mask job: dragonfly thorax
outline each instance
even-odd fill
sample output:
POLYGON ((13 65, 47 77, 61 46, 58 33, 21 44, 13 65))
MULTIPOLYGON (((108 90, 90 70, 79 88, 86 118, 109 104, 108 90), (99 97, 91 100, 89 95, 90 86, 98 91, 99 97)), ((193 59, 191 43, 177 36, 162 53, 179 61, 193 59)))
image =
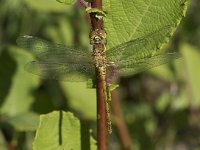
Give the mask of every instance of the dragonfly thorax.
POLYGON ((93 53, 95 66, 96 68, 103 67, 105 68, 106 66, 106 57, 105 53, 106 47, 105 49, 106 39, 106 32, 104 30, 100 29, 95 29, 97 30, 91 31, 90 36, 90 43, 95 46, 93 48, 93 53))
POLYGON ((106 67, 106 63, 105 50, 100 49, 96 49, 94 52, 93 56, 94 56, 95 67, 99 68, 100 67, 106 67))
POLYGON ((100 29, 95 29, 97 30, 91 31, 90 36, 90 43, 91 45, 98 44, 106 44, 106 32, 105 31, 100 29))

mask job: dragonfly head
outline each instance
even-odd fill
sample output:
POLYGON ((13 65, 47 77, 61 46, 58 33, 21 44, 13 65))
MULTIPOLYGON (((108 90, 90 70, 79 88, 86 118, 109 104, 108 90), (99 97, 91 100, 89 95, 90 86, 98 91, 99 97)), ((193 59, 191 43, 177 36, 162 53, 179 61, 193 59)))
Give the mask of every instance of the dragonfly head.
POLYGON ((95 29, 97 30, 91 31, 90 36, 90 43, 91 45, 98 44, 106 44, 106 34, 105 30, 99 29, 95 29))

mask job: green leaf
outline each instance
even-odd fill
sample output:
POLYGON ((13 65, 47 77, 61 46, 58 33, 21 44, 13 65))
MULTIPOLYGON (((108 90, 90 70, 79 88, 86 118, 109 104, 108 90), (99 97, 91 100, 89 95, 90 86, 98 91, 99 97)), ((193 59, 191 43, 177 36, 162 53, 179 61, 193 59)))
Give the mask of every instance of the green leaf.
POLYGON ((166 64, 153 68, 147 71, 149 72, 149 73, 153 75, 159 77, 157 78, 161 78, 167 81, 173 81, 171 82, 175 81, 175 78, 174 73, 171 69, 170 71, 170 65, 175 65, 177 63, 181 63, 182 61, 182 59, 181 58, 171 61, 169 59, 169 63, 171 64, 166 64))
MULTIPOLYGON (((187 7, 186 2, 188 0, 132 0, 128 0, 124 1, 120 0, 104 0, 104 8, 103 10, 107 12, 107 16, 104 20, 104 25, 107 32, 107 39, 108 43, 107 47, 110 48, 120 44, 137 38, 142 37, 159 29, 167 25, 173 25, 177 26, 185 14, 186 8, 187 7)), ((171 31, 175 31, 172 28, 171 31)))
POLYGON ((170 103, 171 106, 173 110, 184 110, 188 108, 189 106, 190 108, 190 101, 188 101, 188 96, 186 91, 182 88, 181 90, 180 88, 180 94, 178 96, 174 97, 173 98, 173 99, 170 103))
POLYGON ((0 72, 1 72, 0 76, 1 82, 0 91, 1 101, 4 100, 4 102, 2 102, 1 111, 2 113, 10 116, 14 116, 28 111, 29 110, 34 98, 31 93, 34 89, 38 87, 40 79, 28 73, 24 70, 24 65, 30 60, 34 58, 27 52, 23 50, 16 47, 10 47, 7 49, 3 49, 5 50, 1 53, 0 64, 0 72))
POLYGON ((56 0, 57 2, 68 5, 74 4, 76 1, 74 0, 56 0))
POLYGON ((159 113, 163 113, 169 105, 171 101, 170 102, 171 99, 170 98, 171 94, 170 96, 171 93, 167 92, 164 92, 157 100, 155 104, 155 106, 159 113))
POLYGON ((187 97, 190 97, 190 103, 195 107, 199 107, 200 105, 200 100, 199 102, 200 94, 199 90, 200 88, 200 79, 199 81, 200 73, 199 67, 200 61, 200 53, 198 48, 191 46, 187 44, 182 44, 181 47, 182 52, 184 61, 184 68, 181 69, 180 75, 182 75, 185 80, 187 93, 188 93, 187 97))
POLYGON ((107 86, 107 101, 111 101, 112 100, 111 93, 112 91, 119 87, 119 85, 117 84, 109 84, 111 85, 107 86))
POLYGON ((3 135, 1 131, 0 134, 0 149, 3 150, 7 150, 8 149, 6 145, 7 145, 3 135))
POLYGON ((62 5, 58 3, 54 0, 41 0, 43 1, 39 0, 23 0, 27 5, 29 7, 32 9, 34 9, 38 11, 47 12, 66 12, 67 10, 67 9, 66 5, 62 5))
POLYGON ((91 3, 93 1, 91 0, 85 0, 86 2, 91 3))
POLYGON ((88 79, 87 82, 87 88, 94 88, 95 84, 93 80, 92 79, 88 79))
POLYGON ((105 12, 98 9, 99 8, 94 8, 88 7, 87 9, 86 7, 86 12, 89 13, 95 13, 96 14, 96 18, 101 19, 104 17, 106 17, 106 13, 105 12))
POLYGON ((110 92, 114 90, 120 86, 117 84, 110 84, 109 87, 108 87, 110 92))
POLYGON ((90 137, 90 149, 93 150, 97 150, 97 143, 95 139, 91 136, 90 137))
POLYGON ((29 112, 27 113, 19 114, 15 116, 11 117, 6 117, 5 120, 6 121, 8 122, 15 127, 16 130, 21 131, 29 131, 36 130, 38 126, 39 122, 39 115, 38 115, 34 113, 29 112))
MULTIPOLYGON (((62 149, 71 150, 80 150, 81 148, 81 144, 88 144, 86 143, 81 143, 81 126, 79 120, 71 113, 69 112, 55 111, 53 112, 45 115, 41 115, 40 120, 40 124, 38 130, 37 130, 35 139, 33 145, 33 150, 64 150, 62 149)), ((91 145, 92 148, 95 145, 91 145)))
POLYGON ((87 88, 87 83, 85 82, 69 83, 71 82, 61 82, 64 93, 68 99, 68 102, 72 108, 79 112, 80 115, 81 113, 81 117, 85 118, 86 119, 91 119, 96 120, 96 89, 87 88))

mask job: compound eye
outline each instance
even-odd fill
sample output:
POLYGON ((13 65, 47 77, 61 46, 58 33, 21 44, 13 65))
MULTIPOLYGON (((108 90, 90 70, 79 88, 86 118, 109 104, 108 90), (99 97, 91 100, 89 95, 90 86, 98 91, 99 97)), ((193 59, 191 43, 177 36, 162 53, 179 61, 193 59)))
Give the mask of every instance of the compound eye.
POLYGON ((104 30, 99 30, 99 35, 104 38, 106 38, 106 31, 104 30))

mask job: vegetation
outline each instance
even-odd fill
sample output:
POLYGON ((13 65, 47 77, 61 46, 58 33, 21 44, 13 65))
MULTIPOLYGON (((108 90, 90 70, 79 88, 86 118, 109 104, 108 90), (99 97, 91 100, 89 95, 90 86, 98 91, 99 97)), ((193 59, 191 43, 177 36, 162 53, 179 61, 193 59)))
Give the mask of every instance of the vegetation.
MULTIPOLYGON (((37 150, 74 149, 90 150, 97 149, 96 142, 96 90, 90 87, 89 82, 65 82, 53 80, 45 80, 24 71, 24 65, 35 57, 31 52, 16 45, 16 39, 21 35, 31 35, 45 39, 55 43, 79 47, 83 49, 91 49, 88 36, 90 31, 89 16, 81 5, 71 0, 65 2, 74 5, 64 5, 54 0, 20 0, 16 1, 10 0, 0 0, 0 7, 0 111, 1 115, 0 120, 0 150, 13 150, 17 149, 22 150, 33 149, 37 150)), ((181 149, 192 150, 196 150, 200 149, 199 134, 200 129, 199 124, 200 90, 200 70, 198 69, 200 61, 199 29, 200 6, 198 0, 191 0, 189 9, 185 18, 186 9, 188 5, 187 1, 181 0, 154 0, 150 1, 136 0, 128 0, 124 1, 116 0, 105 0, 103 4, 105 13, 104 20, 104 26, 107 33, 107 49, 111 48, 120 44, 146 35, 160 28, 173 25, 174 27, 171 33, 177 30, 166 49, 178 51, 182 54, 182 58, 180 59, 133 76, 121 77, 119 83, 120 87, 112 92, 112 110, 113 132, 108 138, 108 150, 128 149, 143 150, 171 149, 176 150, 181 149)), ((165 38, 169 41, 169 36, 165 38)))

